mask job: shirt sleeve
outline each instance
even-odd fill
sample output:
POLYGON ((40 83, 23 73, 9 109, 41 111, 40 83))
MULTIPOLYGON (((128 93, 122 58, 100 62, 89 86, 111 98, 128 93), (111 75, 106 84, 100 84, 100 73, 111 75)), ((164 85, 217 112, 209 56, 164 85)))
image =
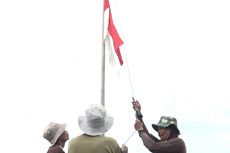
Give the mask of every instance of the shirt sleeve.
MULTIPOLYGON (((149 137, 155 141, 158 141, 156 142, 161 141, 153 135, 149 133, 148 129, 147 129, 143 120, 143 118, 138 118, 142 123, 143 124, 143 128, 145 132, 149 137)), ((143 117, 143 116, 142 115, 142 117, 143 117)))

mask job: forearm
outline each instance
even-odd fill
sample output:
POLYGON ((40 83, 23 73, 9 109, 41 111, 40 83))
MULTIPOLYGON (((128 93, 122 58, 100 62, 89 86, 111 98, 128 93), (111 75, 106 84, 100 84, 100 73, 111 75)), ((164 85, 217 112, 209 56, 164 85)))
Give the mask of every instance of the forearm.
MULTIPOLYGON (((157 141, 151 138, 144 130, 140 130, 139 132, 138 130, 139 135, 141 138, 145 147, 149 149, 151 149, 151 146, 157 142, 157 141)), ((158 140, 157 137, 156 139, 158 140)))
POLYGON ((153 135, 149 133, 147 128, 146 127, 144 122, 142 118, 137 118, 142 122, 142 126, 146 134, 152 139, 157 142, 160 141, 160 140, 153 135))

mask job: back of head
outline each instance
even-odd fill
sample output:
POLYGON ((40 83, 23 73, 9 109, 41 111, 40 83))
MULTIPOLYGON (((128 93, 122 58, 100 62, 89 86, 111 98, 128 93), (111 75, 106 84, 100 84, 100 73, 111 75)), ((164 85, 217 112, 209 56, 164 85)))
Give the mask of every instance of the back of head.
POLYGON ((67 124, 62 124, 51 122, 47 125, 47 126, 43 133, 43 138, 44 138, 48 141, 53 145, 55 144, 61 134, 65 131, 66 125, 67 124))
POLYGON ((113 117, 109 114, 107 112, 103 105, 99 104, 90 104, 85 111, 85 115, 81 116, 79 116, 78 121, 79 126, 83 132, 89 135, 95 136, 96 135, 101 135, 108 131, 111 127, 113 123, 113 117))

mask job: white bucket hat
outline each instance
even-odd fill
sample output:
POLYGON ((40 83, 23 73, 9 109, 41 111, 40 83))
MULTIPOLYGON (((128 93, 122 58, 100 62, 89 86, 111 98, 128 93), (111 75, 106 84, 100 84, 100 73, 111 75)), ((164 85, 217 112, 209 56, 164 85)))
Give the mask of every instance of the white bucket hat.
POLYGON ((79 126, 83 132, 87 134, 92 136, 101 135, 108 131, 111 127, 113 123, 113 117, 107 113, 104 107, 100 104, 91 104, 85 111, 85 116, 79 116, 78 121, 79 126))
POLYGON ((46 128, 43 133, 43 138, 45 138, 47 140, 53 145, 55 144, 61 134, 65 131, 66 125, 67 124, 62 124, 51 122, 50 122, 46 128))

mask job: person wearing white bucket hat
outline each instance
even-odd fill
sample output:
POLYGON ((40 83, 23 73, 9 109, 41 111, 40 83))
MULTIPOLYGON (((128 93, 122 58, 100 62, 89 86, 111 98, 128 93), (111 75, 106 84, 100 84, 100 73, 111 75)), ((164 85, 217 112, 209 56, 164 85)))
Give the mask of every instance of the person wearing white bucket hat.
POLYGON ((78 121, 79 126, 80 128, 84 133, 81 135, 74 138, 70 140, 68 147, 68 153, 126 153, 129 151, 128 150, 127 146, 123 145, 120 147, 115 139, 111 137, 104 136, 105 133, 112 127, 113 123, 113 117, 109 114, 107 113, 105 108, 103 105, 99 104, 92 104, 88 106, 88 107, 85 111, 85 115, 83 116, 79 116, 78 121))
POLYGON ((48 141, 49 141, 51 145, 48 150, 47 153, 66 153, 63 151, 64 145, 65 147, 65 142, 69 139, 69 135, 67 131, 65 130, 66 128, 66 124, 62 124, 51 122, 47 125, 47 126, 43 133, 43 138, 44 138, 48 141))

